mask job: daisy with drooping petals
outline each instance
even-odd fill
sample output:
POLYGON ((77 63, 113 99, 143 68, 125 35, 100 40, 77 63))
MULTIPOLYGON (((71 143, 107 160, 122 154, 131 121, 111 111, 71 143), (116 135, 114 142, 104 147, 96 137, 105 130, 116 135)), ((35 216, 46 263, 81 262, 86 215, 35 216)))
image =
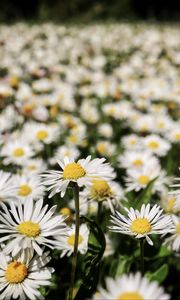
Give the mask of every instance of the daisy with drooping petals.
MULTIPOLYGON (((66 256, 64 255, 70 256, 74 251, 75 233, 75 226, 73 223, 72 227, 67 230, 67 236, 61 237, 63 236, 57 236, 58 245, 57 249, 62 250, 61 257, 66 256)), ((88 248, 88 244, 89 230, 86 224, 82 224, 79 229, 78 249, 78 250, 81 254, 85 254, 86 253, 88 248)))
POLYGON ((14 198, 15 198, 15 194, 18 188, 18 187, 15 183, 11 174, 7 172, 2 172, 4 171, 0 170, 0 201, 8 201, 14 198))
POLYGON ((129 276, 125 274, 115 279, 109 278, 111 277, 106 278, 106 282, 107 290, 101 287, 99 287, 98 291, 93 298, 95 300, 110 300, 108 299, 118 300, 169 300, 170 296, 163 291, 165 290, 161 287, 159 287, 157 282, 150 282, 146 277, 142 277, 140 273, 139 272, 135 274, 130 273, 129 276))
POLYGON ((61 197, 63 197, 70 182, 76 182, 79 187, 84 186, 91 185, 92 179, 98 179, 99 177, 105 180, 108 179, 114 178, 115 174, 114 174, 113 170, 108 163, 104 163, 105 158, 98 158, 91 160, 91 156, 89 156, 85 159, 81 159, 76 162, 72 159, 65 157, 63 163, 62 161, 58 161, 59 166, 62 168, 62 171, 48 171, 41 176, 44 178, 44 184, 47 185, 49 190, 52 190, 49 196, 50 198, 57 193, 61 192, 61 197))
POLYGON ((100 179, 93 180, 91 186, 87 187, 81 192, 80 191, 80 196, 85 199, 87 199, 91 201, 104 202, 102 203, 106 205, 104 206, 108 206, 112 213, 114 213, 114 206, 116 206, 117 207, 120 203, 121 198, 123 197, 123 193, 122 189, 119 184, 113 181, 111 181, 103 180, 99 178, 100 179))
POLYGON ((170 246, 168 247, 172 249, 173 250, 178 252, 179 250, 180 252, 180 218, 178 216, 174 215, 172 215, 172 217, 174 229, 172 232, 170 237, 167 237, 164 243, 164 244, 170 246))
POLYGON ((19 255, 12 258, 10 256, 6 256, 4 253, 0 252, 0 288, 1 294, 0 299, 4 300, 11 299, 18 299, 22 300, 31 299, 31 300, 38 299, 45 299, 42 295, 39 290, 40 287, 50 285, 51 273, 53 273, 55 269, 45 266, 52 259, 48 256, 49 252, 45 252, 40 258, 38 255, 33 256, 33 251, 22 251, 19 255))
POLYGON ((48 205, 43 207, 43 200, 38 200, 35 204, 32 198, 27 198, 23 205, 20 201, 17 201, 17 206, 15 206, 14 202, 10 202, 10 211, 5 204, 1 203, 3 211, 0 214, 0 219, 1 223, 0 233, 4 235, 4 236, 0 238, 0 243, 5 242, 7 243, 3 249, 4 253, 8 254, 11 253, 14 255, 18 254, 22 249, 33 248, 41 256, 43 251, 42 250, 43 245, 47 246, 52 249, 56 248, 57 243, 54 238, 58 235, 58 236, 65 235, 67 231, 63 216, 55 215, 56 206, 54 206, 47 212, 48 205))
POLYGON ((114 216, 111 216, 111 222, 114 224, 110 228, 111 231, 120 233, 133 236, 137 238, 146 238, 147 242, 151 245, 153 245, 153 243, 149 236, 149 235, 154 234, 164 234, 169 232, 173 229, 171 216, 167 215, 162 215, 163 210, 160 206, 154 205, 151 209, 149 204, 147 205, 143 204, 140 211, 135 210, 131 207, 130 209, 125 208, 128 214, 128 216, 123 215, 117 211, 116 211, 114 216))

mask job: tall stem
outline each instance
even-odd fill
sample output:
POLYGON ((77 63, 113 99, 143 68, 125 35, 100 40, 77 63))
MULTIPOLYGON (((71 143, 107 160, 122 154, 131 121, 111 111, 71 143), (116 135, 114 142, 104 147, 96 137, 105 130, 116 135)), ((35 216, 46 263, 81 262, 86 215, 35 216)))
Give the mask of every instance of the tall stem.
POLYGON ((141 271, 143 277, 144 274, 144 240, 142 237, 140 240, 140 257, 141 271))
POLYGON ((72 300, 73 298, 73 291, 75 279, 76 270, 77 262, 78 247, 79 235, 80 220, 79 213, 79 188, 77 184, 75 183, 73 186, 73 190, 75 205, 75 234, 74 245, 74 249, 72 261, 71 281, 70 287, 69 300, 72 300))

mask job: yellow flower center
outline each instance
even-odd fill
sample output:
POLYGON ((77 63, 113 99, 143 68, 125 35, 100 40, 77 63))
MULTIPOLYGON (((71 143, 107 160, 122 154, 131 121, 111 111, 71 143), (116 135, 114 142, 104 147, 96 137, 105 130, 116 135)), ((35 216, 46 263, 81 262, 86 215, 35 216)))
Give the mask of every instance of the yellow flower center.
POLYGON ((119 296, 118 296, 117 300, 143 300, 144 298, 137 292, 127 292, 123 293, 119 296))
POLYGON ((160 129, 163 129, 165 127, 165 123, 161 121, 162 122, 159 122, 157 127, 160 129))
POLYGON ((103 143, 101 143, 97 145, 97 151, 101 154, 106 154, 107 150, 106 145, 103 143))
POLYGON ((140 175, 142 176, 139 176, 138 180, 139 184, 146 185, 149 183, 150 179, 149 177, 145 175, 140 175))
POLYGON ((138 159, 137 159, 133 161, 133 165, 138 167, 143 165, 143 164, 142 160, 138 159))
POLYGON ((31 187, 26 184, 24 184, 20 186, 18 193, 18 195, 22 196, 26 196, 30 194, 32 191, 31 187))
POLYGON ((14 261, 9 264, 8 264, 7 268, 5 272, 5 277, 8 282, 13 284, 17 284, 20 283, 26 278, 28 274, 28 270, 26 266, 20 262, 14 261))
POLYGON ((78 163, 72 162, 74 163, 70 163, 65 166, 63 173, 63 177, 64 179, 73 180, 77 180, 79 178, 83 177, 86 173, 82 166, 78 163))
MULTIPOLYGON (((68 237, 67 242, 69 245, 74 246, 75 239, 75 235, 73 233, 72 235, 68 237)), ((82 235, 79 235, 78 244, 81 244, 84 239, 83 239, 82 235)))
POLYGON ((71 215, 71 211, 68 207, 64 207, 60 209, 60 214, 65 215, 63 216, 67 216, 71 215))
POLYGON ((136 233, 138 234, 142 234, 150 232, 151 228, 151 224, 149 222, 147 218, 138 218, 134 220, 131 225, 131 230, 136 233))
POLYGON ((159 147, 159 143, 156 141, 153 141, 149 142, 148 146, 152 149, 157 149, 159 147))
POLYGON ((41 231, 39 224, 31 222, 32 221, 25 221, 23 222, 17 226, 17 228, 18 232, 29 237, 35 237, 39 235, 41 231))
POLYGON ((176 232, 179 236, 180 234, 180 224, 179 222, 176 226, 176 232))
POLYGON ((137 143, 138 142, 134 139, 133 139, 129 141, 130 145, 136 145, 137 143))
POLYGON ((48 132, 44 130, 39 130, 36 134, 37 139, 41 140, 45 140, 43 139, 47 138, 48 134, 48 132))
POLYGON ((93 180, 93 184, 91 188, 91 194, 93 198, 98 199, 104 199, 106 197, 111 196, 111 190, 109 184, 104 180, 93 180))
POLYGON ((78 140, 77 136, 73 135, 71 135, 69 136, 69 140, 72 144, 76 144, 78 141, 78 140))
POLYGON ((36 170, 37 169, 36 165, 32 165, 34 164, 30 165, 26 168, 29 170, 36 170))
POLYGON ((168 200, 166 211, 170 212, 173 211, 175 200, 175 198, 173 197, 169 199, 168 200))
POLYGON ((180 139, 180 133, 176 133, 175 135, 175 139, 179 141, 180 139))
POLYGON ((20 157, 24 155, 25 153, 23 149, 19 147, 19 148, 14 149, 13 154, 15 157, 20 157))

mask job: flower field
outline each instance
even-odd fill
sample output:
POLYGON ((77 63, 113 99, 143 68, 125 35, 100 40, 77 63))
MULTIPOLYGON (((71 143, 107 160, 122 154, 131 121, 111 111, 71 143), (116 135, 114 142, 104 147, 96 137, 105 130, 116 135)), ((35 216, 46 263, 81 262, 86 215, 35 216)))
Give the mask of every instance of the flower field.
POLYGON ((0 227, 0 299, 104 300, 138 300, 169 299, 180 300, 179 278, 180 274, 180 182, 179 162, 180 140, 180 31, 177 25, 111 24, 65 26, 48 23, 39 25, 28 25, 21 22, 10 26, 0 25, 0 227))

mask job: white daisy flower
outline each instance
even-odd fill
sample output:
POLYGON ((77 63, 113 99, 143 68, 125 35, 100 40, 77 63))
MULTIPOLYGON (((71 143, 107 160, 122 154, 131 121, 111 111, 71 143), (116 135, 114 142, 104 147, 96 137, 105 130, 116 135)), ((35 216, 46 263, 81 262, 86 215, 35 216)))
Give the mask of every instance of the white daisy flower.
POLYGON ((62 171, 49 171, 41 176, 44 178, 44 184, 48 186, 48 190, 52 190, 49 196, 50 198, 57 193, 61 192, 61 197, 63 197, 70 182, 76 182, 79 187, 84 186, 91 185, 92 179, 101 178, 105 180, 109 179, 114 177, 114 172, 108 163, 104 163, 105 158, 98 158, 91 160, 91 156, 89 156, 85 159, 81 159, 76 162, 74 160, 67 157, 64 158, 64 161, 58 161, 59 166, 61 167, 62 171))
POLYGON ((178 216, 174 215, 172 215, 173 225, 174 229, 171 234, 171 236, 166 238, 164 244, 169 246, 173 251, 178 251, 176 252, 180 251, 180 218, 178 216))
POLYGON ((43 142, 45 144, 49 144, 57 140, 60 134, 60 130, 58 125, 56 124, 49 124, 49 125, 41 123, 30 122, 25 125, 23 133, 27 138, 29 142, 30 143, 35 144, 43 142))
POLYGON ((103 287, 99 287, 98 291, 93 298, 95 300, 103 300, 107 299, 108 300, 110 299, 117 300, 170 300, 170 296, 163 291, 165 290, 161 287, 159 287, 157 282, 151 282, 146 278, 141 276, 139 272, 135 274, 130 273, 129 276, 125 274, 115 279, 109 278, 111 277, 106 278, 106 284, 107 288, 106 291, 103 287))
POLYGON ((1 169, 0 172, 0 201, 8 201, 14 198, 17 191, 18 187, 15 182, 14 183, 13 177, 10 173, 6 172, 3 172, 1 169))
POLYGON ((22 172, 23 175, 39 174, 43 172, 47 169, 46 163, 42 160, 44 159, 38 158, 33 158, 35 159, 30 159, 23 165, 22 172))
POLYGON ((141 149, 142 147, 141 139, 138 135, 134 134, 129 134, 131 135, 127 135, 122 138, 122 143, 125 148, 132 150, 141 149))
POLYGON ((165 172, 161 170, 159 164, 158 166, 157 164, 155 169, 153 165, 152 166, 148 164, 143 167, 144 168, 138 169, 128 169, 127 171, 127 175, 129 175, 125 178, 126 182, 126 185, 127 189, 126 189, 128 192, 133 190, 138 191, 147 187, 147 186, 153 179, 157 178, 153 186, 153 193, 157 191, 160 192, 164 192, 162 191, 166 190, 166 185, 168 185, 170 181, 169 177, 166 177, 166 176, 165 172))
MULTIPOLYGON (((58 242, 58 247, 56 247, 60 250, 62 250, 61 257, 66 256, 64 255, 70 256, 74 251, 75 233, 75 226, 73 223, 72 227, 67 230, 67 236, 61 237, 63 236, 57 236, 56 238, 58 242)), ((79 230, 78 251, 82 254, 84 254, 87 252, 88 246, 89 230, 86 224, 81 224, 79 230)))
POLYGON ((80 153, 80 152, 77 148, 77 147, 70 145, 63 145, 61 146, 56 149, 54 157, 50 159, 50 163, 53 164, 57 164, 55 163, 59 160, 57 159, 62 159, 67 156, 67 157, 71 157, 75 160, 79 157, 80 153))
POLYGON ((145 146, 149 150, 153 153, 161 157, 166 155, 170 148, 170 143, 164 139, 157 135, 149 135, 142 140, 145 146))
POLYGON ((133 236, 137 238, 146 238, 147 242, 151 245, 153 245, 153 243, 149 236, 149 235, 154 234, 164 234, 170 232, 172 229, 172 221, 170 215, 162 215, 163 210, 159 205, 154 205, 151 209, 149 204, 147 205, 143 204, 140 211, 135 210, 131 207, 130 209, 125 208, 128 214, 128 216, 123 215, 117 211, 116 211, 114 216, 111 216, 111 222, 114 224, 110 228, 111 231, 120 233, 133 236))
POLYGON ((48 256, 49 252, 45 252, 40 258, 37 254, 33 258, 33 253, 28 251, 19 253, 21 254, 14 257, 6 256, 4 253, 0 252, 0 288, 1 294, 0 298, 6 300, 11 299, 18 299, 22 300, 31 299, 31 300, 38 299, 45 299, 42 295, 39 290, 40 287, 50 285, 51 273, 53 273, 55 269, 45 266, 52 258, 48 256))
POLYGON ((119 156, 118 159, 119 162, 121 167, 126 168, 124 169, 131 168, 138 169, 143 167, 147 165, 149 165, 153 166, 153 168, 159 167, 159 163, 158 159, 154 156, 148 151, 144 150, 146 151, 133 151, 127 150, 124 154, 119 156))
POLYGON ((180 197, 176 196, 177 195, 173 195, 169 194, 168 196, 165 192, 165 194, 162 198, 161 201, 161 205, 164 209, 166 213, 168 213, 175 214, 180 212, 180 197))
POLYGON ((15 197, 19 199, 23 202, 26 201, 27 197, 29 197, 29 195, 32 199, 36 200, 43 197, 45 189, 45 188, 42 182, 41 183, 41 178, 35 174, 33 176, 33 173, 30 177, 30 175, 15 175, 14 177, 14 181, 18 187, 15 197))
POLYGON ((91 186, 87 187, 81 192, 80 193, 80 197, 81 197, 87 200, 101 202, 110 209, 113 214, 114 212, 114 206, 118 207, 123 196, 123 192, 122 189, 119 184, 113 181, 111 181, 103 180, 99 178, 100 179, 93 180, 91 186))
POLYGON ((179 143, 180 141, 180 121, 178 124, 178 122, 174 124, 173 123, 173 127, 172 125, 169 130, 169 127, 168 130, 166 134, 167 138, 173 143, 179 143))
POLYGON ((112 126, 108 123, 103 123, 98 126, 98 131, 100 135, 106 138, 111 138, 113 134, 113 130, 112 126))
POLYGON ((49 210, 47 212, 48 205, 43 206, 43 200, 38 200, 35 204, 32 198, 27 198, 23 205, 20 201, 17 201, 17 208, 14 203, 15 202, 10 202, 10 211, 5 204, 1 203, 3 211, 0 214, 0 219, 1 223, 0 233, 4 235, 4 236, 0 238, 0 242, 7 242, 7 243, 3 250, 6 254, 12 253, 13 256, 20 252, 20 250, 28 248, 33 248, 40 255, 42 255, 42 246, 44 245, 52 249, 53 249, 58 245, 54 238, 58 235, 59 236, 66 234, 66 230, 67 231, 63 216, 57 215, 55 214, 56 206, 54 206, 49 210))
POLYGON ((25 165, 23 164, 34 155, 34 153, 30 146, 25 141, 21 140, 15 140, 11 141, 11 140, 5 144, 4 145, 1 150, 0 155, 4 157, 3 162, 6 165, 13 163, 14 164, 21 165, 25 165))
POLYGON ((97 152, 102 156, 111 156, 115 154, 116 150, 116 145, 108 141, 102 140, 103 141, 98 141, 95 147, 97 152))

